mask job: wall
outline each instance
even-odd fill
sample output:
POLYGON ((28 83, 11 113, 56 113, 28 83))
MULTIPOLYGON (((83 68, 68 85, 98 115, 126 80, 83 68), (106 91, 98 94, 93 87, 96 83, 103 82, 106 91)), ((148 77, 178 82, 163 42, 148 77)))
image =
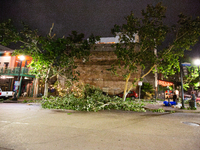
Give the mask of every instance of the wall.
POLYGON ((13 63, 12 62, 15 57, 10 55, 12 54, 8 52, 4 53, 4 54, 0 56, 0 68, 3 67, 4 67, 4 63, 6 62, 10 63, 8 65, 8 67, 13 67, 13 63))
MULTIPOLYGON (((114 95, 119 93, 123 91, 125 83, 123 79, 123 77, 114 75, 110 72, 111 71, 106 70, 111 68, 111 64, 115 63, 117 57, 114 53, 114 49, 112 48, 110 44, 98 44, 95 49, 92 50, 89 58, 89 62, 87 62, 77 61, 78 67, 77 69, 80 73, 79 81, 93 85, 101 88, 104 92, 108 92, 109 94, 114 95)), ((129 86, 133 83, 130 82, 133 81, 135 77, 136 78, 140 78, 141 70, 139 66, 138 68, 138 73, 132 75, 130 79, 129 86)), ((138 91, 137 88, 137 82, 134 88, 134 90, 138 91)), ((122 76, 122 70, 118 69, 119 73, 120 71, 122 76)))
MULTIPOLYGON (((22 61, 22 67, 24 67, 30 64, 32 60, 33 59, 29 56, 25 56, 25 60, 22 61)), ((18 56, 16 56, 16 58, 14 62, 14 67, 15 67, 19 66, 20 60, 19 61, 18 56)))

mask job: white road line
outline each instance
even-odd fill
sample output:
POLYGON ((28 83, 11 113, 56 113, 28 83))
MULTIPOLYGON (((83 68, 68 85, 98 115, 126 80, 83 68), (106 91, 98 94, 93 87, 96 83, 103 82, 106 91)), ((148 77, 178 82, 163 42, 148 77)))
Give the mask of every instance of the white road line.
POLYGON ((29 123, 16 122, 4 121, 0 121, 0 122, 5 123, 18 124, 23 124, 28 125, 29 123))

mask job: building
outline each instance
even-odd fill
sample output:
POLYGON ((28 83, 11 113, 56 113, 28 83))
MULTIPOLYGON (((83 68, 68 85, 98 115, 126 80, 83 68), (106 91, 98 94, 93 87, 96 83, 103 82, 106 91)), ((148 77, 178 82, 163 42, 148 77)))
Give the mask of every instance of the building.
POLYGON ((26 92, 30 95, 33 95, 33 81, 35 77, 36 76, 32 75, 29 73, 30 69, 28 66, 30 63, 32 59, 30 56, 25 56, 25 60, 21 61, 18 56, 12 56, 13 50, 4 46, 0 45, 0 86, 3 91, 14 91, 20 89, 21 89, 20 94, 24 92, 26 92), (22 87, 17 89, 17 84, 21 84, 18 86, 22 87))
MULTIPOLYGON (((105 92, 110 94, 113 95, 117 94, 123 91, 125 85, 125 81, 122 76, 122 71, 120 75, 120 76, 113 75, 110 70, 111 66, 111 65, 115 63, 117 59, 117 57, 114 52, 114 48, 109 44, 97 44, 95 49, 91 50, 91 54, 89 57, 89 61, 87 62, 83 62, 79 61, 77 70, 81 73, 79 78, 83 83, 90 84, 96 86, 100 88, 105 92)), ((132 75, 129 81, 129 86, 131 85, 134 79, 135 78, 139 78, 141 74, 141 69, 138 65, 138 72, 132 75)), ((137 82, 134 88, 137 92, 137 82)))

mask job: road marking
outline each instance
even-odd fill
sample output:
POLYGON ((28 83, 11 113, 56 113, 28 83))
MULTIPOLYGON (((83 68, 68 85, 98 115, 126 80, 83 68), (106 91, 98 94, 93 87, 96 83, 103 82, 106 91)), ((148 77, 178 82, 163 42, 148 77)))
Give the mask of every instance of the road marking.
POLYGON ((13 122, 13 124, 24 124, 28 125, 30 123, 25 123, 17 122, 13 122))
POLYGON ((192 122, 182 122, 182 123, 192 126, 200 126, 200 124, 192 122))
POLYGON ((8 121, 0 121, 0 122, 7 123, 11 123, 8 121))
POLYGON ((29 123, 16 122, 4 121, 0 121, 0 122, 5 123, 18 124, 23 124, 28 125, 29 123))

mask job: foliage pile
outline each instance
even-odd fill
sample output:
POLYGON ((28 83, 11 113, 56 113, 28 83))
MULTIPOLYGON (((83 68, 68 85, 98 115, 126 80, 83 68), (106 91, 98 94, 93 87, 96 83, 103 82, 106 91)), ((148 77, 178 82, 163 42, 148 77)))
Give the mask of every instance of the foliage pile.
POLYGON ((82 97, 78 97, 72 93, 67 95, 63 97, 56 97, 50 96, 49 98, 45 97, 43 97, 43 99, 41 102, 43 108, 54 109, 67 109, 81 111, 94 111, 96 112, 100 110, 107 110, 114 109, 119 110, 134 111, 141 112, 145 112, 145 109, 143 108, 144 104, 145 103, 133 101, 122 101, 122 99, 118 97, 109 97, 108 95, 104 95, 100 89, 86 85, 83 91, 83 95, 82 97))
POLYGON ((164 113, 166 111, 164 109, 160 108, 159 108, 155 110, 152 110, 152 112, 164 113))

